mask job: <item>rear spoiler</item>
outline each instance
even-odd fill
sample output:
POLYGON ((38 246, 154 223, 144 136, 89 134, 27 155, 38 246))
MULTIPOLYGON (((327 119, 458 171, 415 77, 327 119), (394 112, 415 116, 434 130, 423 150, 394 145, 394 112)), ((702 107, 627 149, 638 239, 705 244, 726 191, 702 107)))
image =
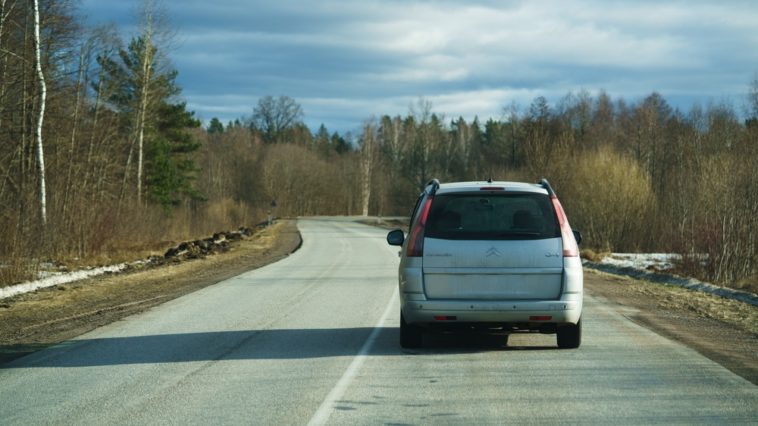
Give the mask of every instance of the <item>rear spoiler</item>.
POLYGON ((430 195, 434 195, 439 188, 440 187, 440 183, 438 179, 434 178, 427 183, 425 187, 424 192, 430 195))
POLYGON ((555 194, 547 179, 543 178, 537 183, 541 186, 546 190, 549 196, 554 196, 555 194))

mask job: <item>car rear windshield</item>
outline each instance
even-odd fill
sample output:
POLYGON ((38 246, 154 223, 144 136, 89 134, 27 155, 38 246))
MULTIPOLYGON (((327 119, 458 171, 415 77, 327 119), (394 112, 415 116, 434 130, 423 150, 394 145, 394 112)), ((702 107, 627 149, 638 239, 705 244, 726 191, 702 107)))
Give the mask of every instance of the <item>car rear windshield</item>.
POLYGON ((425 236, 431 238, 459 240, 521 240, 555 238, 561 236, 559 225, 548 195, 532 193, 492 194, 467 194, 444 194, 435 196, 431 208, 427 224, 425 236))

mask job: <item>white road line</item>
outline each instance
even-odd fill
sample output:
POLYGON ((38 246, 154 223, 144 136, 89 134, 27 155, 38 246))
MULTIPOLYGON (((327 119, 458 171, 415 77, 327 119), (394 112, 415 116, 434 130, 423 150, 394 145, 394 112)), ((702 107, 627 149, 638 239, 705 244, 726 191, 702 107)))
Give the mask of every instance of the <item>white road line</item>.
POLYGON ((325 425, 332 413, 335 402, 341 399, 350 384, 365 361, 384 324, 389 316, 395 301, 398 300, 398 289, 396 288, 382 316, 363 345, 360 350, 333 389, 332 389, 308 423, 308 426, 325 425))

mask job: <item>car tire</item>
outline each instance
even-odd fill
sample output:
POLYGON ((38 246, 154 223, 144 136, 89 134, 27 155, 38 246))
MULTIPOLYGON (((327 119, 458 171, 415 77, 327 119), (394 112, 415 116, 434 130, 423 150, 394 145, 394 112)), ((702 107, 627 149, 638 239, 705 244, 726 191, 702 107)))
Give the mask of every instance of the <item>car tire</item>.
POLYGON ((566 349, 574 349, 579 347, 581 343, 581 336, 582 332, 581 319, 575 324, 571 324, 559 326, 557 330, 557 343, 559 348, 566 349))
POLYGON ((400 346, 404 348, 419 348, 422 344, 422 331, 420 327, 407 324, 401 312, 400 321, 400 346))

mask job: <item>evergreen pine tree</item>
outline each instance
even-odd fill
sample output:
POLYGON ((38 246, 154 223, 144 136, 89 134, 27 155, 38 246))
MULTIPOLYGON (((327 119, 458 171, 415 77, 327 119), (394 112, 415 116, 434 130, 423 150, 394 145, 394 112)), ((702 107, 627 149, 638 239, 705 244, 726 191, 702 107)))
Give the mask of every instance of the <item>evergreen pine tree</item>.
POLYGON ((224 127, 220 120, 218 118, 214 117, 215 118, 212 118, 208 126, 207 131, 210 134, 219 134, 224 132, 224 127))
MULTIPOLYGON (((160 204, 167 208, 177 205, 184 199, 203 199, 202 195, 192 186, 197 169, 191 154, 199 148, 200 144, 193 139, 187 129, 200 127, 200 122, 193 117, 193 113, 186 110, 186 103, 177 103, 175 99, 181 90, 176 83, 177 71, 163 64, 150 66, 154 71, 148 81, 147 91, 150 95, 144 123, 137 123, 140 95, 143 91, 143 82, 142 73, 145 68, 141 62, 141 54, 144 50, 144 40, 138 36, 131 41, 126 49, 121 49, 117 59, 100 57, 98 61, 103 70, 103 84, 92 85, 108 94, 108 100, 112 108, 118 113, 125 128, 133 135, 137 125, 144 125, 145 145, 144 161, 145 165, 143 180, 149 200, 160 204)), ((128 175, 132 152, 131 148, 126 171, 125 182, 128 175)), ((161 57, 156 54, 153 58, 161 57)))
POLYGON ((203 196, 193 185, 198 169, 193 160, 192 153, 200 147, 200 143, 194 140, 187 129, 200 127, 200 122, 194 118, 193 113, 186 110, 186 103, 173 104, 163 102, 159 108, 155 133, 151 135, 147 148, 146 181, 149 199, 160 204, 166 208, 180 204, 184 199, 203 200, 203 196))

